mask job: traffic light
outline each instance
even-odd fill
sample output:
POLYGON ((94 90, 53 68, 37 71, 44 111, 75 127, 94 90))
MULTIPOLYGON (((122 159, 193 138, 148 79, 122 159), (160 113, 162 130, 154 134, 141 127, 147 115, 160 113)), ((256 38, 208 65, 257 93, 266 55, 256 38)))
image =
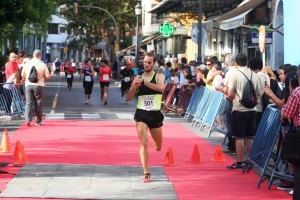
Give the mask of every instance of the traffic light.
POLYGON ((74 0, 73 3, 73 14, 76 15, 78 14, 78 4, 77 0, 74 0))

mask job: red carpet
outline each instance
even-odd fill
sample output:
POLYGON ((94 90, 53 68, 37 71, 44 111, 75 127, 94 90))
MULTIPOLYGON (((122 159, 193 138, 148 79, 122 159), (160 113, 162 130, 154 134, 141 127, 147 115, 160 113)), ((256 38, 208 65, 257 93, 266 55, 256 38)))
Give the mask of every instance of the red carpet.
MULTIPOLYGON (((150 166, 161 166, 164 160, 166 152, 168 147, 172 147, 175 159, 177 165, 170 167, 166 166, 165 170, 177 193, 178 199, 183 200, 232 200, 230 199, 247 200, 276 200, 291 199, 291 197, 286 193, 273 188, 267 191, 266 183, 262 184, 261 189, 256 188, 257 182, 259 177, 251 171, 249 174, 241 174, 241 170, 227 170, 226 166, 233 163, 233 159, 225 155, 226 162, 215 162, 211 161, 215 152, 215 147, 214 147, 188 130, 182 125, 175 123, 166 123, 164 126, 164 145, 161 152, 155 152, 151 145, 152 143, 151 139, 149 140, 150 148, 150 166), (201 157, 204 163, 189 163, 193 149, 195 143, 199 145, 201 157)), ((24 144, 25 149, 29 162, 34 163, 55 163, 78 164, 125 165, 136 165, 140 166, 139 153, 139 145, 134 122, 70 121, 45 121, 46 126, 42 127, 19 128, 16 132, 10 139, 12 144, 15 144, 17 140, 24 144)), ((4 182, 11 179, 11 175, 0 174, 2 182, 0 190, 5 187, 4 182)), ((12 161, 11 157, 12 153, 0 155, 2 161, 12 161)), ((13 167, 7 167, 8 170, 18 170, 13 167)))

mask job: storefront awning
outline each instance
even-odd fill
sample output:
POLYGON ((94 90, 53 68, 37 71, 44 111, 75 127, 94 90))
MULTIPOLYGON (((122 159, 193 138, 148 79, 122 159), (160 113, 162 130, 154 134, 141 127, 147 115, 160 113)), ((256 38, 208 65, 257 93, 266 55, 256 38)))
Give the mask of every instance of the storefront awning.
POLYGON ((264 0, 249 0, 243 2, 237 7, 234 9, 215 19, 215 21, 219 23, 220 25, 220 27, 219 28, 223 30, 227 30, 236 28, 244 24, 244 17, 251 11, 258 6, 264 2, 266 1, 264 0))
MULTIPOLYGON (((149 11, 147 12, 151 13, 155 13, 159 16, 164 14, 173 13, 198 13, 198 7, 199 0, 163 0, 149 11)), ((225 13, 234 8, 242 2, 242 0, 202 0, 202 9, 203 13, 206 13, 206 17, 209 17, 219 15, 219 13, 225 13)))
MULTIPOLYGON (((156 39, 158 39, 162 37, 161 33, 156 33, 152 35, 142 40, 142 41, 139 45, 139 47, 144 45, 156 39)), ((132 45, 128 47, 116 53, 126 52, 128 51, 136 48, 136 45, 132 45)))

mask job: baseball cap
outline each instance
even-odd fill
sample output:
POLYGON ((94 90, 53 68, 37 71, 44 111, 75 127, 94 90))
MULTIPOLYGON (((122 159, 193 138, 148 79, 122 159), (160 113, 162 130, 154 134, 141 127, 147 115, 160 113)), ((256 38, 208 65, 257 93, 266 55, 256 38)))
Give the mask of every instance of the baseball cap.
POLYGON ((203 64, 199 64, 201 65, 197 66, 197 69, 204 70, 206 69, 206 66, 203 64))

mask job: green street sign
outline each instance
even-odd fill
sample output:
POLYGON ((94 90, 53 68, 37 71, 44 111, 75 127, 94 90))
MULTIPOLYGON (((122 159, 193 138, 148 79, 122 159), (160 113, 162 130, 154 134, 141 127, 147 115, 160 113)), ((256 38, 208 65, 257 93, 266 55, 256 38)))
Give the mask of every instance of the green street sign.
POLYGON ((160 26, 160 33, 162 33, 164 37, 170 37, 170 35, 174 33, 174 26, 170 25, 170 22, 164 22, 163 25, 160 26))

